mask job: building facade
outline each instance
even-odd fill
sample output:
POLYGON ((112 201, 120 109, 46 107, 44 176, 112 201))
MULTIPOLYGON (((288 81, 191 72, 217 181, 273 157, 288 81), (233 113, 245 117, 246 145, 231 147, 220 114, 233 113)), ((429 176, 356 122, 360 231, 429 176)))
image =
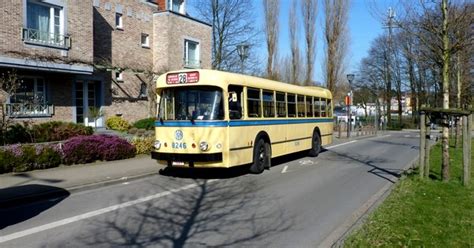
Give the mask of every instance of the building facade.
POLYGON ((186 15, 186 0, 5 0, 0 2, 0 20, 5 24, 0 27, 0 75, 13 71, 18 75, 19 86, 14 93, 8 95, 3 92, 0 97, 4 106, 4 114, 16 120, 44 121, 57 120, 102 126, 107 116, 120 115, 129 121, 133 121, 154 115, 156 107, 154 91, 154 79, 160 74, 166 71, 187 68, 211 68, 211 26, 186 15), (96 119, 90 115, 99 109, 103 116, 96 119))

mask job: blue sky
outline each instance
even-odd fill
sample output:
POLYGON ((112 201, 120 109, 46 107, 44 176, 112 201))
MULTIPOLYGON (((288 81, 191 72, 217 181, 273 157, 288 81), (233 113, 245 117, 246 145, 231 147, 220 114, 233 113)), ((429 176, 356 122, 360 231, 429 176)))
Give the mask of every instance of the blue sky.
MULTIPOLYGON (((386 13, 389 6, 398 0, 349 0, 351 4, 349 12, 349 22, 348 20, 350 43, 348 53, 348 72, 357 72, 360 61, 367 55, 372 41, 379 35, 386 31, 382 27, 381 18, 375 17, 376 13, 386 13)), ((324 55, 322 33, 323 25, 322 2, 325 0, 318 0, 318 15, 316 31, 317 33, 317 51, 313 79, 319 82, 323 82, 322 69, 324 55)), ((283 56, 289 53, 288 17, 291 0, 280 0, 280 24, 279 47, 279 54, 283 56)), ((256 23, 257 28, 263 30, 264 17, 262 0, 253 0, 253 8, 255 8, 257 18, 256 23)), ((252 51, 257 52, 262 61, 266 63, 266 50, 263 32, 259 32, 262 33, 262 41, 259 47, 256 48, 252 51)), ((300 46, 303 49, 304 30, 300 22, 299 32, 300 46)), ((299 22, 303 21, 300 15, 299 22)), ((190 11, 193 11, 190 5, 190 11)))

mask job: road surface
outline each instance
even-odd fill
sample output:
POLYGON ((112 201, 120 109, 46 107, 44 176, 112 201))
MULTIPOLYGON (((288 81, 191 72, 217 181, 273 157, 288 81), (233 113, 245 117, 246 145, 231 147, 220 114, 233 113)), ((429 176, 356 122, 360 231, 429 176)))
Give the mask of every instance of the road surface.
POLYGON ((417 156, 419 138, 416 133, 404 132, 394 132, 381 136, 352 141, 330 146, 316 158, 307 157, 301 154, 273 160, 273 167, 259 175, 246 174, 243 170, 210 171, 166 170, 161 174, 137 180, 75 193, 63 199, 58 198, 0 211, 0 247, 213 247, 316 247, 327 244, 328 238, 371 198, 384 187, 395 182, 403 168, 417 156))

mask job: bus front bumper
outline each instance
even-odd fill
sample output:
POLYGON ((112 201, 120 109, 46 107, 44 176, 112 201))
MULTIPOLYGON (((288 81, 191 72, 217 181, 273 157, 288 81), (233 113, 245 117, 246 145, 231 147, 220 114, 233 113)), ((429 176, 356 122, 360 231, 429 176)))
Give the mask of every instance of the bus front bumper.
MULTIPOLYGON (((156 152, 152 152, 151 155, 152 159, 154 159, 168 162, 168 165, 172 165, 174 163, 185 163, 189 166, 192 167, 196 166, 200 167, 199 164, 218 163, 223 163, 222 153, 216 153, 196 154, 192 154, 168 153, 156 152)), ((203 166, 206 167, 208 166, 203 166)))

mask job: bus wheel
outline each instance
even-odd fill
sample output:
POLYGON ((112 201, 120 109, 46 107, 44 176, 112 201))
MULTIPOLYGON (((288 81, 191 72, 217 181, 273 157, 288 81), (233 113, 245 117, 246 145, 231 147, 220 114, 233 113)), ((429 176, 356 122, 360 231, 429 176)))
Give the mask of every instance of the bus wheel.
POLYGON ((250 167, 250 172, 255 174, 259 174, 263 172, 265 168, 270 168, 271 158, 271 150, 270 145, 263 140, 264 139, 259 139, 254 148, 253 160, 253 164, 250 167))
POLYGON ((319 133, 315 131, 313 134, 312 141, 312 147, 309 151, 309 156, 313 157, 317 157, 318 156, 321 149, 321 139, 319 133))

